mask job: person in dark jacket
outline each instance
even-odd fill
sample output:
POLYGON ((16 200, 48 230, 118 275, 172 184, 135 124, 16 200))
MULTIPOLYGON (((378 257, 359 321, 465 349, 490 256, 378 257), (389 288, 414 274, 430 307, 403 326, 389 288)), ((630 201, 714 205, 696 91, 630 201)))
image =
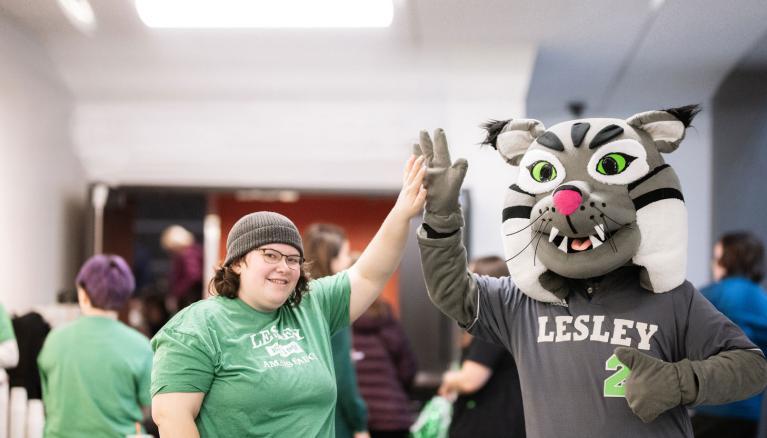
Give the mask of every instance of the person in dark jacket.
POLYGON ((368 429, 372 438, 407 437, 410 425, 415 421, 408 395, 417 369, 414 355, 401 325, 393 316, 391 307, 380 298, 353 324, 353 348, 358 354, 359 359, 356 363, 357 377, 360 391, 368 407, 368 429))
POLYGON ((164 230, 161 237, 161 246, 171 255, 171 268, 169 274, 169 293, 166 306, 174 313, 202 298, 203 264, 204 257, 202 246, 196 242, 193 234, 180 225, 172 225, 164 230))
MULTIPOLYGON (((523 407, 518 370, 513 356, 503 346, 487 342, 465 333, 462 339, 462 362, 460 370, 449 371, 444 374, 439 394, 450 399, 455 399, 449 433, 450 438, 477 438, 497 436, 499 431, 503 431, 503 436, 511 438, 522 438, 526 437, 523 407)), ((495 255, 474 260, 469 269, 476 274, 500 278, 508 275, 508 269, 504 260, 495 255)))
MULTIPOLYGON (((701 293, 721 312, 741 328, 748 338, 764 351, 767 347, 767 293, 759 284, 765 276, 764 247, 759 238, 749 232, 734 232, 722 236, 715 246, 712 267, 714 283, 702 289, 701 293)), ((692 420, 695 436, 701 438, 726 436, 735 438, 756 436, 761 407, 762 393, 747 399, 719 406, 699 406, 692 420)))

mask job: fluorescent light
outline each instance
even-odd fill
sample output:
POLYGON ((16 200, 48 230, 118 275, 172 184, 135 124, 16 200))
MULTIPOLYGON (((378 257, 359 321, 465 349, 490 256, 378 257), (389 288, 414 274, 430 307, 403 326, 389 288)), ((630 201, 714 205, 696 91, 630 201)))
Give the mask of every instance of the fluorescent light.
POLYGON ((650 0, 649 3, 651 11, 656 11, 660 9, 663 5, 665 2, 665 0, 650 0))
POLYGON ((96 27, 95 15, 91 6, 88 0, 58 0, 58 4, 70 22, 77 28, 84 33, 88 35, 92 34, 96 27))
POLYGON ((157 28, 249 28, 253 27, 272 28, 306 28, 389 27, 393 17, 393 7, 392 0, 134 0, 140 18, 148 27, 157 28))

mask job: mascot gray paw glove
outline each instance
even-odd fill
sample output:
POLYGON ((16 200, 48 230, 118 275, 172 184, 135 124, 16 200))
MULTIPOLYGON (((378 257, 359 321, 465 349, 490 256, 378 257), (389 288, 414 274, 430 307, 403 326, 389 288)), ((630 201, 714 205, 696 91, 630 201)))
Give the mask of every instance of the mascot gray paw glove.
POLYGON ((434 144, 426 131, 420 131, 420 144, 414 145, 414 153, 417 155, 424 154, 427 170, 424 185, 427 190, 427 195, 424 216, 424 223, 434 230, 440 233, 453 233, 464 225, 459 202, 460 189, 468 168, 467 160, 460 159, 452 163, 444 131, 438 128, 434 134, 434 144))
POLYGON ((686 359, 673 363, 663 361, 643 353, 633 348, 619 347, 614 350, 619 360, 632 371, 626 382, 626 397, 629 407, 643 422, 648 423, 652 421, 664 412, 677 406, 689 404, 695 400, 697 393, 697 388, 694 372, 690 361, 686 359))

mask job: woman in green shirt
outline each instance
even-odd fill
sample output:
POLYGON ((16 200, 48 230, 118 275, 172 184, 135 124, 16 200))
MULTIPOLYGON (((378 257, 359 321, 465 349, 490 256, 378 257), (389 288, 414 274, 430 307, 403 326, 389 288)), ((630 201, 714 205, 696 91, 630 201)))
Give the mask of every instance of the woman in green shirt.
POLYGON ((303 264, 303 245, 297 229, 289 219, 276 213, 258 212, 244 216, 233 227, 227 239, 227 254, 223 265, 217 269, 212 283, 218 296, 197 303, 178 313, 152 340, 155 356, 152 374, 153 416, 163 438, 268 436, 333 437, 336 388, 330 339, 333 334, 346 327, 374 301, 397 266, 403 252, 411 218, 421 211, 425 199, 423 158, 411 157, 406 166, 402 189, 394 206, 370 244, 352 267, 338 274, 310 281, 303 264))

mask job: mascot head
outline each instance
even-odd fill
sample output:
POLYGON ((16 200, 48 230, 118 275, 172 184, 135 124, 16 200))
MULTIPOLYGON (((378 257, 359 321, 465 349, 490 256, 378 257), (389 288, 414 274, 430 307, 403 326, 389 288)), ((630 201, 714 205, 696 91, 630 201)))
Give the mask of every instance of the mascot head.
POLYGON ((640 113, 625 120, 604 118, 583 119, 559 123, 547 130, 540 121, 525 119, 489 122, 484 127, 488 133, 485 143, 493 146, 508 164, 519 167, 518 179, 509 189, 504 204, 502 229, 507 263, 512 277, 521 290, 533 298, 545 302, 563 302, 568 290, 566 279, 582 279, 602 276, 620 267, 633 264, 642 267, 640 280, 643 287, 657 293, 669 291, 684 282, 686 273, 687 215, 678 179, 672 168, 664 162, 661 154, 673 152, 680 144, 691 121, 700 110, 697 104, 685 107, 640 113))

